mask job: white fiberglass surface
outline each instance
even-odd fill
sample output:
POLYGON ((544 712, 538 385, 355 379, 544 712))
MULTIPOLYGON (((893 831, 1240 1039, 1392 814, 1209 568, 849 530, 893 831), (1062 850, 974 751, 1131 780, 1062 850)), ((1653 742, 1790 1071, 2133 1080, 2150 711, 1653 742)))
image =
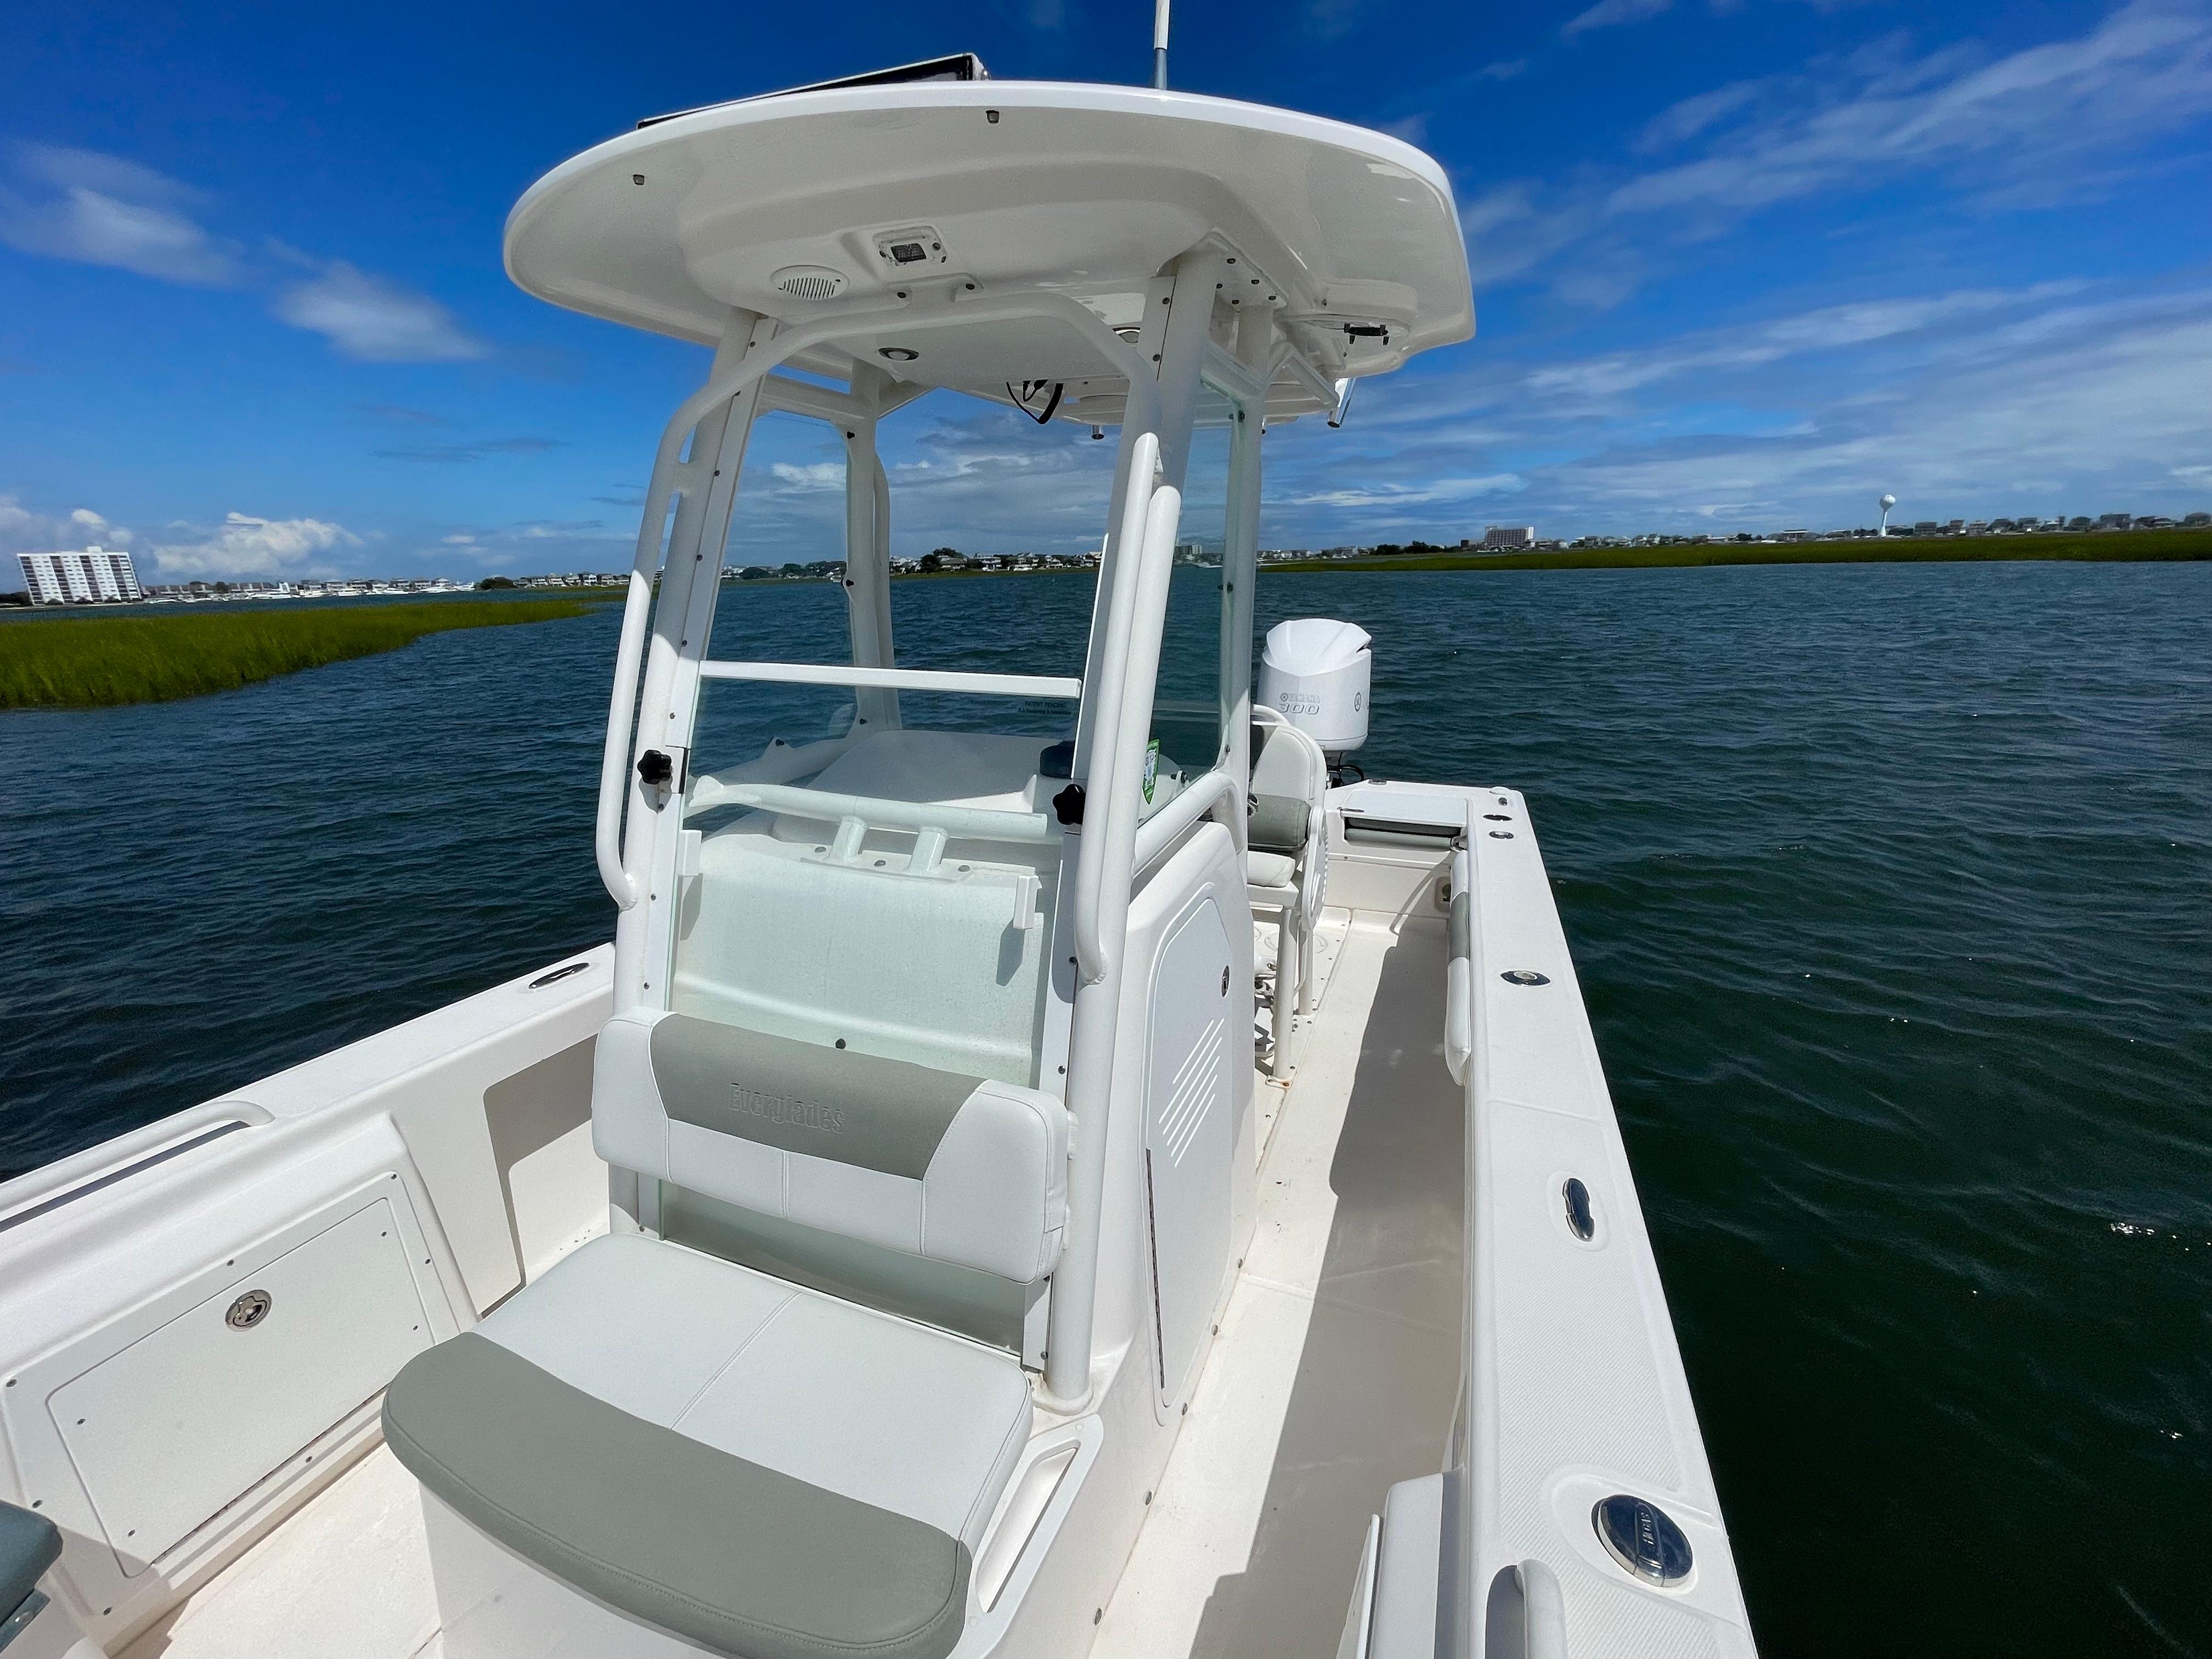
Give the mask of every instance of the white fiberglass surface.
MULTIPOLYGON (((754 1030, 1028 1085, 1036 1082, 1048 946, 1060 883, 1060 845, 948 839, 932 849, 924 831, 873 826, 854 834, 836 821, 731 807, 696 814, 690 826, 702 837, 679 877, 672 1008, 754 1030)), ((878 799, 947 803, 1036 818, 1057 781, 1036 775, 1049 737, 900 730, 857 733, 821 771, 791 781, 822 792, 878 799)), ((710 686, 716 699, 756 688, 710 686)))
POLYGON ((1048 918, 1036 870, 970 854, 945 878, 908 874, 908 854, 866 848, 859 862, 835 859, 829 842, 794 844, 745 824, 710 837, 685 896, 672 1006, 677 1011, 826 1046, 843 1042, 859 1051, 1024 1085, 1032 1083, 1048 918))
POLYGON ((848 284, 845 304, 887 302, 900 283, 864 228, 926 224, 950 274, 996 286, 1081 275, 1093 294, 1108 301, 1136 289, 1211 230, 1227 238, 1279 292, 1287 312, 1316 318, 1316 349, 1328 337, 1337 373, 1386 373, 1413 351, 1465 337, 1474 325, 1465 253, 1449 183, 1435 161, 1398 139, 1309 116, 1182 94, 1106 86, 989 81, 804 93, 698 112, 617 137, 556 168, 525 195, 507 228, 507 270, 526 289, 559 304, 684 338, 714 339, 732 305, 788 319, 817 304, 775 284, 793 265, 826 267, 848 284), (1395 322, 1389 332, 1346 337, 1339 319, 1395 322))

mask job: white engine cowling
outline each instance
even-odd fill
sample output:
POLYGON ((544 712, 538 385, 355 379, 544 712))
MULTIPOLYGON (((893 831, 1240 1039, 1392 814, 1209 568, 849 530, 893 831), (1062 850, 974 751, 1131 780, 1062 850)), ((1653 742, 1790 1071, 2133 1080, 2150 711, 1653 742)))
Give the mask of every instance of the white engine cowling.
POLYGON ((1312 737, 1331 758, 1360 748, 1368 738, 1372 659, 1370 635, 1354 624, 1329 619, 1305 618, 1279 623, 1266 636, 1258 678, 1259 700, 1312 737))

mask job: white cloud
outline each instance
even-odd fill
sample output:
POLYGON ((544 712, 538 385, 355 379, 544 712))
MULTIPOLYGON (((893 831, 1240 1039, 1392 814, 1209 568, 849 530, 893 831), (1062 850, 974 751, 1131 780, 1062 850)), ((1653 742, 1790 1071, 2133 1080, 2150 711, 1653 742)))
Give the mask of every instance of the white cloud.
POLYGON ((1734 82, 1679 101, 1654 118, 1638 137, 1636 146, 1639 150, 1656 150, 1685 142, 1756 100, 1771 84, 1765 79, 1734 82))
POLYGON ((1562 38, 1571 39, 1583 33, 1647 19, 1668 10, 1673 0, 1599 0, 1598 3, 1572 18, 1561 28, 1562 38))
POLYGON ((2080 290, 2081 283, 2053 283, 2020 290, 1962 290, 1938 295, 1861 301, 1826 307, 1747 327, 1697 335, 1632 353, 1614 354, 1539 368, 1526 376, 1525 389, 1536 396, 1601 400, 1686 374, 1760 367, 1790 356, 1863 344, 1920 331, 1966 317, 2029 307, 2080 290))
MULTIPOLYGON (((0 553, 80 550, 91 544, 116 549, 129 547, 134 532, 89 508, 78 507, 59 516, 40 513, 26 507, 17 495, 0 493, 0 553)), ((14 575, 14 571, 0 571, 0 580, 14 575)))
POLYGON ((469 361, 487 356, 488 348, 466 332, 446 308, 434 301, 361 270, 343 260, 333 260, 313 279, 289 287, 277 299, 274 310, 281 321, 324 335, 343 355, 374 362, 469 361))
POLYGON ((173 579, 319 575, 339 574, 325 556, 337 549, 361 545, 363 538, 334 523, 305 518, 274 521, 232 511, 222 525, 197 541, 157 544, 150 550, 161 574, 173 579))
POLYGON ((802 465, 779 461, 771 465, 772 476, 789 489, 812 492, 833 489, 842 492, 845 482, 845 467, 841 462, 822 462, 802 465))
MULTIPOLYGON (((1289 511, 1314 507, 1356 509, 1378 509, 1386 514, 1402 515, 1407 509, 1454 504, 1493 495, 1514 494, 1526 488, 1526 480, 1515 472, 1503 472, 1484 476, 1436 477, 1401 485, 1370 481, 1358 484, 1287 494, 1280 501, 1281 507, 1289 511)), ((1401 521, 1399 517, 1388 517, 1378 521, 1386 525, 1401 521)))
POLYGON ((72 510, 69 515, 71 526, 90 544, 112 547, 127 546, 133 538, 133 532, 129 529, 112 524, 100 514, 88 508, 78 507, 72 510))
POLYGON ((571 520, 531 520, 453 530, 422 543, 419 557, 422 568, 447 568, 458 562, 464 568, 532 574, 556 571, 623 569, 629 568, 633 554, 634 532, 610 527, 603 520, 587 519, 571 520))
MULTIPOLYGON (((1376 495, 1472 459, 1522 477, 1514 511, 1549 534, 1668 530, 1692 532, 1872 524, 1878 494, 1895 492, 1905 519, 2134 511, 2175 514, 2212 507, 2212 466, 2206 466, 2206 387, 2212 385, 2212 289, 2118 295, 2052 283, 2014 291, 1972 290, 1826 307, 1739 329, 1689 334, 1634 356, 1613 356, 1380 386, 1363 411, 1370 452, 1355 458, 1300 441, 1295 428, 1271 459, 1359 467, 1362 483, 1376 495)), ((1465 514, 1416 517, 1431 539, 1473 528, 1465 514)), ((1341 524, 1343 540, 1359 534, 1364 515, 1341 524)))
MULTIPOLYGON (((1869 52, 1840 67, 1833 80, 1816 72, 1795 82, 1773 116, 1726 135, 1706 157, 1625 181, 1606 198, 1608 213, 1638 214, 1696 209, 1746 211, 1842 185, 1864 185, 1905 169, 1968 166, 1999 178, 2048 167, 2055 159, 2114 146, 2187 124, 2212 112, 2212 19, 2200 4, 2135 0, 2080 39, 2030 48, 1979 67, 1967 68, 1956 51, 1899 64, 1884 52, 1869 52)), ((1709 126, 1751 100, 1746 94, 1723 106, 1697 112, 1709 126)))
POLYGON ((198 192, 151 169, 96 152, 39 144, 17 144, 8 150, 10 170, 22 185, 0 186, 0 240, 25 252, 126 270, 161 280, 217 287, 235 283, 242 275, 234 248, 208 233, 185 210, 200 199, 198 192))
MULTIPOLYGON (((1762 210, 1829 192, 1873 191, 1914 176, 1942 179, 1968 206, 2046 205, 2092 198, 2129 173, 2145 141, 2185 130, 2212 116, 2212 8, 2203 0, 2133 0, 2081 35, 1995 58, 1971 41, 1916 54, 1894 35, 1843 58, 1815 60, 1802 74, 1729 83, 1679 102, 1650 122, 1633 144, 1637 152, 1689 151, 1673 164, 1636 172, 1596 169, 1560 190, 1506 180, 1462 205, 1478 285, 1526 277, 1572 251, 1572 264, 1625 265, 1602 251, 1634 252, 1642 265, 1669 240, 1705 240, 1762 210)), ((1610 302, 1618 284, 1601 283, 1584 297, 1610 302)))
POLYGON ((0 242, 40 255, 127 270, 157 280, 206 286, 264 286, 285 265, 307 267, 312 276, 286 279, 272 307, 280 321, 323 335, 344 355, 372 362, 448 362, 483 358, 489 351, 435 301, 340 259, 323 263, 269 239, 263 258, 249 262, 234 243, 210 233, 193 215, 207 199, 204 193, 137 162, 94 151, 25 143, 9 147, 4 155, 13 184, 0 179, 0 242))

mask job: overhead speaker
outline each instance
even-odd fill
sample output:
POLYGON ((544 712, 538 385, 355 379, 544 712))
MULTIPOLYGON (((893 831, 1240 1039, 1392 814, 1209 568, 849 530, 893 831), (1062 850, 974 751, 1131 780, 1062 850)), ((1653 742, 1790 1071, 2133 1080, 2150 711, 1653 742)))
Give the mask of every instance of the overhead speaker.
POLYGON ((793 297, 812 301, 826 300, 842 295, 848 284, 844 274, 832 268, 816 265, 794 265, 775 271, 771 278, 772 286, 779 292, 793 297))

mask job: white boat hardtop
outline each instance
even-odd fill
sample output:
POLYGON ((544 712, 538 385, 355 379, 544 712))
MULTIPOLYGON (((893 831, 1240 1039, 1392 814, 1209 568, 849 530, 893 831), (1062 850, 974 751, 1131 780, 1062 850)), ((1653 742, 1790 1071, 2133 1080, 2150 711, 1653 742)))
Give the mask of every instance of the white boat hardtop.
POLYGON ((659 119, 554 170, 514 210, 506 252, 515 281, 555 303, 714 348, 703 384, 671 416, 648 481, 614 667, 593 845, 617 924, 603 946, 0 1186, 0 1648, 15 1659, 1514 1659, 1752 1652, 1741 1591, 1643 1218, 1524 800, 1507 788, 1343 779, 1369 732, 1373 641, 1352 624, 1307 619, 1271 632, 1259 702, 1252 659, 1264 434, 1272 420, 1345 410, 1350 384, 1473 331, 1466 255, 1443 173, 1401 142, 1310 117, 1173 93, 974 80, 803 90, 659 119), (1089 469, 1103 542, 1090 617, 1033 673, 948 628, 917 668, 893 637, 891 486, 878 428, 933 387, 1021 408, 1028 441, 1093 453, 1060 422, 1118 428, 1113 466, 1089 469), (757 427, 797 420, 842 459, 846 661, 716 657, 735 507, 757 427))
MULTIPOLYGON (((918 354, 894 366, 898 379, 993 397, 1027 379, 1083 383, 1096 397, 1118 396, 1126 379, 1079 335, 1040 325, 960 328, 959 301, 1030 287, 1072 295, 1117 329, 1141 325, 1146 287, 1179 255, 1212 237, 1235 263, 1222 278, 1230 303, 1266 306, 1313 374, 1331 381, 1394 370, 1413 353, 1465 339, 1474 331, 1473 301, 1449 181, 1433 160, 1398 139, 1334 121, 1222 99, 1101 85, 975 81, 803 91, 687 112, 606 142, 553 170, 522 197, 507 226, 507 269, 518 285, 554 303, 642 329, 718 344, 733 306, 791 325, 916 301, 945 313, 935 326, 860 331, 807 366, 845 369, 887 344, 918 354)), ((1270 412, 1325 406, 1311 387, 1284 370, 1270 412)), ((1091 420, 1079 397, 1063 404, 1064 419, 1091 420)))

